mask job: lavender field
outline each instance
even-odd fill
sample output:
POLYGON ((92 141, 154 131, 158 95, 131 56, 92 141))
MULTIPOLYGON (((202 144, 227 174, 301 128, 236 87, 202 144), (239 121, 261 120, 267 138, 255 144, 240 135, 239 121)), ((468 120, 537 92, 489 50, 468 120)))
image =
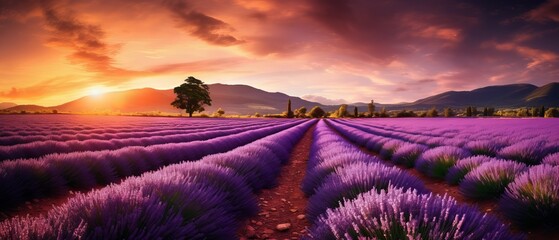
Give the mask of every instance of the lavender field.
POLYGON ((250 119, 200 118, 196 119, 145 117, 56 115, 2 115, 0 121, 0 239, 231 239, 246 238, 238 233, 252 223, 250 219, 266 210, 260 195, 263 191, 280 187, 286 183, 278 181, 294 157, 293 152, 300 148, 306 133, 311 134, 310 149, 303 153, 306 169, 298 169, 304 176, 302 182, 289 183, 304 193, 306 204, 299 206, 306 220, 293 220, 292 224, 306 224, 306 231, 281 233, 256 234, 250 238, 271 238, 288 235, 296 239, 547 239, 559 236, 559 121, 554 119, 441 118, 405 119, 250 119))

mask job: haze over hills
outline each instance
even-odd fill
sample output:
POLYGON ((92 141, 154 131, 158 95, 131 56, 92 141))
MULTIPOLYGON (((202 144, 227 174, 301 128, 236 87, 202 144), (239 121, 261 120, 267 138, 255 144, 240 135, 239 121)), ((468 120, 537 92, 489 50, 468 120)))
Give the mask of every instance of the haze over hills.
MULTIPOLYGON (((468 106, 485 107, 504 107, 559 106, 559 83, 551 83, 540 87, 529 84, 517 84, 497 86, 490 86, 469 91, 451 91, 424 98, 411 103, 391 104, 375 104, 379 107, 385 106, 389 109, 406 109, 411 110, 449 107, 460 108, 468 106)), ((158 112, 179 113, 184 111, 172 107, 170 103, 174 98, 173 90, 158 90, 150 88, 145 88, 116 92, 112 92, 97 96, 86 96, 58 106, 46 107, 34 105, 21 105, 5 109, 11 111, 49 111, 56 110, 60 112, 120 112, 124 113, 143 112, 158 112)), ((261 114, 280 113, 286 110, 287 99, 291 99, 293 109, 303 106, 310 110, 313 106, 319 106, 328 111, 336 110, 338 106, 331 106, 309 101, 296 97, 277 92, 268 92, 246 85, 209 84, 212 100, 212 106, 206 107, 206 113, 212 113, 221 107, 228 114, 253 114, 257 112, 261 114)), ((356 103, 349 106, 359 106, 361 111, 365 111, 366 103, 356 103)))
POLYGON ((13 107, 16 106, 17 106, 17 104, 9 102, 1 102, 0 105, 0 110, 13 107))

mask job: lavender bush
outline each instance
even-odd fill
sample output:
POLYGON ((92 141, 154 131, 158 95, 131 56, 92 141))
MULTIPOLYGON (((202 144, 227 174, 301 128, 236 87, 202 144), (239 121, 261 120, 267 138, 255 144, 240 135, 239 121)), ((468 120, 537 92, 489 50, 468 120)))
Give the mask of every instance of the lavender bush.
POLYGON ((399 147, 394 153, 392 157, 392 161, 397 165, 401 165, 407 168, 411 168, 414 167, 416 160, 420 157, 422 153, 428 150, 428 147, 424 145, 411 143, 405 143, 399 147))
POLYGON ((430 176, 435 178, 444 179, 447 173, 449 168, 453 166, 459 159, 465 158, 470 156, 469 152, 460 148, 449 146, 443 146, 441 147, 433 148, 423 153, 417 161, 416 160, 415 168, 419 171, 430 176))
POLYGON ((500 208, 504 214, 515 223, 524 227, 533 227, 543 225, 552 228, 559 227, 559 166, 544 165, 534 166, 516 178, 507 188, 502 198, 499 203, 500 208))
POLYGON ((545 157, 542 161, 543 164, 546 164, 555 166, 559 166, 559 152, 551 154, 550 154, 545 157))
POLYGON ((518 162, 501 160, 493 160, 480 165, 468 173, 460 183, 460 192, 465 196, 469 198, 482 199, 495 198, 500 196, 505 190, 508 184, 514 181, 515 177, 527 169, 526 165, 518 162))
POLYGON ((311 227, 307 239, 507 239, 524 239, 522 235, 514 235, 497 218, 478 212, 475 208, 459 204, 449 196, 442 197, 429 194, 418 194, 414 189, 403 190, 391 187, 387 190, 375 190, 364 193, 352 200, 345 199, 339 208, 327 210, 311 227))
POLYGON ((461 182, 465 175, 480 165, 487 162, 491 161, 498 160, 498 159, 486 156, 477 155, 477 156, 468 157, 457 161, 455 165, 449 168, 448 172, 445 178, 447 182, 451 185, 457 185, 461 182))
POLYGON ((390 186, 400 187, 406 189, 415 189, 422 193, 427 192, 422 182, 417 178, 410 175, 395 167, 389 167, 381 163, 356 163, 342 168, 335 169, 335 172, 326 178, 321 186, 316 189, 316 193, 309 198, 307 210, 307 214, 310 220, 313 220, 328 209, 338 207, 343 199, 352 199, 356 197, 360 194, 375 189, 377 190, 386 189, 390 186))

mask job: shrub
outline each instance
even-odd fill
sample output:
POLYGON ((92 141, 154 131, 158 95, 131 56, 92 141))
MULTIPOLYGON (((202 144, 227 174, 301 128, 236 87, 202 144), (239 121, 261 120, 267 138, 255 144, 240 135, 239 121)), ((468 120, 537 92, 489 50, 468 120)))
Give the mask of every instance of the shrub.
POLYGON ((411 143, 404 143, 395 151, 392 157, 392 160, 395 164, 402 165, 407 168, 411 168, 415 166, 415 161, 419 158, 422 153, 428 149, 428 147, 424 145, 411 143))
POLYGON ((421 180, 408 174, 397 168, 393 167, 389 167, 380 163, 356 163, 345 167, 337 169, 325 179, 323 183, 309 199, 307 210, 307 214, 310 220, 313 220, 329 208, 334 208, 339 206, 343 199, 352 199, 356 197, 360 194, 374 189, 378 191, 382 189, 386 189, 390 186, 401 187, 405 189, 415 189, 422 193, 427 192, 421 180))
POLYGON ((513 181, 517 175, 525 171, 528 168, 524 164, 512 161, 500 160, 494 160, 482 164, 468 173, 460 183, 460 192, 465 196, 469 198, 482 199, 494 198, 499 197, 504 192, 507 185, 513 181))
POLYGON ((415 167, 417 170, 432 177, 440 179, 444 179, 447 173, 449 168, 453 166, 458 160, 470 156, 470 153, 467 151, 457 147, 447 146, 443 146, 435 148, 425 151, 416 162, 415 167))
POLYGON ((419 194, 411 189, 406 191, 394 188, 378 191, 373 190, 362 194, 353 200, 344 200, 341 207, 334 209, 330 209, 316 221, 310 229, 308 238, 315 239, 508 239, 523 239, 523 236, 513 235, 497 218, 481 213, 472 207, 458 204, 453 198, 446 196, 419 194))
POLYGON ((471 141, 465 144, 464 148, 470 151, 472 155, 484 155, 493 157, 497 155, 498 151, 504 146, 494 141, 488 140, 474 140, 476 141, 471 141))
POLYGON ((531 168, 516 178, 507 188, 499 204, 500 207, 504 214, 515 223, 524 227, 533 227, 543 225, 553 228, 559 227, 559 166, 539 165, 531 168))
POLYGON ((345 152, 341 154, 337 154, 313 167, 307 169, 301 188, 306 195, 309 196, 315 193, 316 188, 320 187, 324 181, 324 179, 332 173, 338 168, 343 167, 350 165, 354 163, 380 162, 380 159, 358 151, 354 151, 350 152, 345 152))
POLYGON ((546 141, 535 140, 529 139, 530 140, 525 140, 504 148, 499 151, 498 154, 499 157, 506 159, 514 160, 520 162, 530 165, 536 165, 540 163, 543 158, 548 154, 550 150, 548 146, 546 141))
POLYGON ((445 179, 451 185, 458 185, 463 178, 467 174, 475 168, 484 163, 491 161, 498 160, 492 157, 484 156, 473 156, 471 157, 465 158, 457 161, 457 163, 449 169, 445 179))
POLYGON ((381 149, 379 153, 380 156, 384 159, 390 160, 392 158, 393 154, 401 145, 405 143, 406 142, 396 139, 391 139, 383 144, 381 149))

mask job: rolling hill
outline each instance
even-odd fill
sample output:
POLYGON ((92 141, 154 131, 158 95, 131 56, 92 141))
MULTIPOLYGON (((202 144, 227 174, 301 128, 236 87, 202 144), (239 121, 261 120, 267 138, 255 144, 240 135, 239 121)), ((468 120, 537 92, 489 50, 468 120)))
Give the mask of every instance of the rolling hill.
MULTIPOLYGON (((550 83, 540 87, 529 84, 517 84, 497 86, 490 86, 467 91, 451 91, 424 98, 411 103, 391 104, 377 104, 377 109, 384 106, 388 109, 406 109, 410 110, 427 109, 433 107, 441 108, 445 107, 462 108, 467 106, 486 107, 500 107, 559 106, 559 83, 550 83)), ((86 96, 57 106, 45 107, 34 105, 18 105, 4 110, 19 112, 24 110, 29 112, 40 111, 51 111, 55 109, 60 112, 87 113, 120 112, 124 113, 147 112, 157 112, 178 113, 183 111, 172 107, 170 103, 174 98, 174 94, 171 89, 167 90, 158 90, 150 88, 145 88, 116 92, 106 93, 100 96, 86 96)), ((212 106, 206 107, 206 113, 212 113, 221 107, 228 114, 253 114, 257 112, 263 114, 280 113, 286 110, 287 99, 291 99, 293 109, 305 106, 308 110, 314 106, 319 106, 328 111, 336 110, 338 106, 329 106, 277 92, 268 92, 246 85, 209 84, 212 101, 212 106)), ((356 103, 349 106, 359 106, 361 111, 366 110, 366 103, 356 103)))
POLYGON ((516 84, 496 86, 490 86, 476 89, 469 91, 450 91, 421 99, 411 103, 401 104, 401 107, 405 107, 412 109, 435 107, 462 107, 473 106, 482 107, 486 106, 491 107, 512 107, 549 106, 559 106, 559 83, 550 83, 541 87, 529 84, 516 84))
POLYGON ((0 110, 10 108, 17 106, 17 104, 9 102, 1 102, 0 105, 0 110))

